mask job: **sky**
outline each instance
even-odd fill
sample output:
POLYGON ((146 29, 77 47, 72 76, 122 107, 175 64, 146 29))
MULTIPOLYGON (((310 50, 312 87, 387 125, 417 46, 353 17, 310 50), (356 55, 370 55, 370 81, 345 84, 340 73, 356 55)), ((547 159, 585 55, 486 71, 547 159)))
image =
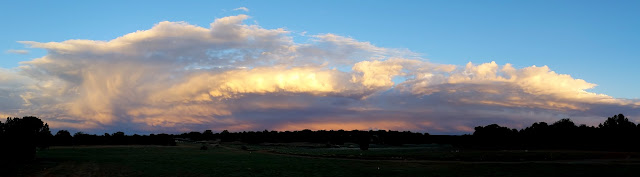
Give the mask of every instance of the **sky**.
POLYGON ((551 122, 568 117, 578 124, 596 125, 614 114, 623 113, 640 124, 640 84, 636 78, 640 61, 640 2, 634 1, 322 1, 134 1, 83 2, 79 1, 32 1, 27 2, 0 2, 0 82, 0 117, 37 115, 53 128, 96 133, 123 131, 130 133, 173 133, 211 129, 215 131, 330 129, 393 129, 445 134, 472 133, 473 127, 494 123, 521 129, 538 121, 551 122))

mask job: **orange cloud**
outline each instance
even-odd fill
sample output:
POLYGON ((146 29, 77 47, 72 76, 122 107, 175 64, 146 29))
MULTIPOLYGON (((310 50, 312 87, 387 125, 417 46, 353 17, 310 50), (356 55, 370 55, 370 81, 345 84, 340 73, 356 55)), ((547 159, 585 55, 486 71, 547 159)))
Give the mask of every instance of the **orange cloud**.
POLYGON ((287 130, 301 130, 305 129, 316 130, 368 130, 374 129, 385 130, 417 130, 424 129, 426 125, 430 125, 430 123, 412 123, 404 121, 396 121, 391 120, 387 121, 373 121, 351 122, 320 122, 288 123, 284 123, 273 129, 282 131, 287 130))

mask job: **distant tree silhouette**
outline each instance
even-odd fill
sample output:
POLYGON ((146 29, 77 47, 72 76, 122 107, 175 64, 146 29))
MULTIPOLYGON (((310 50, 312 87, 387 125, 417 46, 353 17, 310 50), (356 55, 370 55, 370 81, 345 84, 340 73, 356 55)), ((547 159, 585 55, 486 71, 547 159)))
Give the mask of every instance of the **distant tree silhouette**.
POLYGON ((190 132, 188 133, 188 137, 192 140, 196 140, 197 141, 202 140, 202 133, 195 131, 190 132))
POLYGON ((202 134, 202 139, 207 140, 212 140, 214 138, 214 134, 213 134, 212 130, 205 130, 202 134))
POLYGON ((503 127, 496 124, 491 124, 491 125, 475 127, 475 131, 473 135, 478 136, 489 136, 493 137, 512 136, 518 133, 516 129, 510 129, 507 127, 503 127))
POLYGON ((113 133, 112 136, 117 137, 124 137, 125 135, 125 133, 120 131, 113 133))
POLYGON ((61 146, 68 145, 73 145, 73 138, 70 133, 69 131, 65 130, 59 130, 54 137, 54 145, 63 145, 61 146))
POLYGON ((578 128, 577 127, 573 121, 572 121, 568 118, 564 118, 552 124, 550 127, 555 129, 562 130, 570 130, 576 128, 578 128))
POLYGON ((359 146, 360 150, 368 150, 370 146, 371 140, 371 134, 368 132, 365 131, 358 133, 357 142, 359 146))
POLYGON ((47 123, 44 124, 44 125, 37 134, 36 136, 37 138, 37 144, 38 148, 43 149, 47 149, 50 145, 52 140, 53 140, 51 132, 47 123))
POLYGON ((570 148, 571 146, 575 146, 575 144, 579 143, 580 139, 578 138, 579 132, 577 132, 577 127, 573 121, 568 118, 563 119, 559 120, 550 125, 550 129, 552 135, 549 140, 550 143, 559 148, 570 148))
POLYGON ((607 144, 611 146, 619 147, 618 150, 630 149, 634 148, 640 148, 637 138, 640 138, 640 130, 637 129, 635 123, 631 122, 622 114, 619 114, 611 117, 608 117, 606 121, 598 125, 600 129, 600 138, 602 142, 607 144), (636 135, 634 137, 629 135, 636 135))
POLYGON ((229 131, 228 130, 224 130, 220 133, 221 141, 226 142, 230 142, 234 140, 229 131))
POLYGON ((610 129, 619 129, 628 130, 633 129, 636 127, 635 123, 631 122, 622 114, 617 114, 619 115, 615 115, 612 117, 608 117, 606 121, 603 123, 599 124, 599 128, 610 129))
POLYGON ((475 127, 475 132, 472 134, 477 138, 473 145, 479 148, 509 148, 515 145, 514 142, 517 140, 516 137, 518 135, 518 131, 515 129, 510 129, 507 127, 503 127, 496 124, 492 124, 485 126, 481 126, 475 127))
POLYGON ((545 135, 549 133, 549 129, 550 129, 549 125, 545 122, 535 122, 529 127, 527 127, 521 131, 524 134, 533 136, 538 135, 545 135))
POLYGON ((543 148, 548 146, 552 134, 550 126, 545 122, 535 122, 529 127, 527 127, 520 131, 520 133, 523 139, 522 140, 524 147, 528 149, 533 148, 543 148))
POLYGON ((127 139, 127 138, 124 132, 122 132, 118 131, 118 132, 113 133, 110 138, 114 145, 115 144, 119 144, 121 145, 128 144, 127 139))

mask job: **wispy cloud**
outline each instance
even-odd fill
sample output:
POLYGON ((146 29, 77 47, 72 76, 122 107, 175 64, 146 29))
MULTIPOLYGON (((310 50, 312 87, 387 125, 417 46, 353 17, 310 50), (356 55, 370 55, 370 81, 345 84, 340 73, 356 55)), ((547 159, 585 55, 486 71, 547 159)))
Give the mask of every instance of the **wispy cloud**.
POLYGON ((6 53, 19 54, 23 55, 28 54, 29 54, 29 51, 27 50, 22 50, 10 49, 6 51, 6 53))
POLYGON ((476 125, 496 123, 517 127, 540 121, 552 121, 565 117, 573 117, 576 122, 590 124, 601 122, 602 117, 622 112, 630 116, 640 116, 640 101, 615 98, 587 91, 597 85, 568 75, 557 73, 547 66, 516 68, 510 65, 491 62, 459 66, 429 62, 409 50, 378 47, 367 42, 333 34, 307 35, 312 39, 305 43, 294 43, 291 32, 281 29, 269 29, 243 23, 249 16, 239 15, 217 19, 207 28, 180 22, 160 22, 150 29, 127 34, 109 41, 83 40, 69 40, 61 42, 45 42, 21 41, 31 47, 47 49, 48 55, 22 63, 18 70, 0 70, 0 96, 0 111, 0 115, 36 115, 44 118, 53 128, 71 128, 86 131, 110 129, 115 130, 124 129, 151 132, 167 131, 174 132, 208 129, 220 130, 303 129, 388 129, 426 131, 433 133, 466 132, 476 125), (402 77, 402 82, 393 79, 402 77))
POLYGON ((249 12, 249 9, 245 7, 241 7, 233 9, 234 11, 238 11, 238 10, 242 11, 249 12))

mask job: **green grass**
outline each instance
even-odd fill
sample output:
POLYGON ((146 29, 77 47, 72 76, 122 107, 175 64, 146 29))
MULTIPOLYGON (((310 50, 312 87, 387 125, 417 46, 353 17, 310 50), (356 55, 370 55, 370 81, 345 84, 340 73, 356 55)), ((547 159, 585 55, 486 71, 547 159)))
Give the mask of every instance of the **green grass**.
MULTIPOLYGON (((502 162, 490 163, 460 162, 436 162, 393 160, 367 160, 313 157, 303 157, 291 155, 274 154, 263 151, 244 151, 233 148, 211 148, 206 151, 199 150, 199 145, 183 145, 173 147, 151 146, 90 147, 54 147, 48 150, 38 152, 38 161, 20 168, 3 172, 4 176, 635 176, 640 168, 640 164, 631 162, 601 163, 506 163, 502 162)), ((325 153, 337 153, 338 151, 323 151, 329 149, 319 149, 291 148, 291 150, 320 154, 325 153)), ((390 150, 378 152, 383 155, 391 154, 409 156, 414 152, 410 149, 406 151, 394 151, 390 150)), ((358 152, 347 150, 346 154, 358 152)), ((373 150, 364 153, 378 153, 373 150)), ((253 146, 249 148, 259 148, 253 146)))
MULTIPOLYGON (((246 145, 252 150, 266 151, 283 154, 323 157, 347 158, 356 159, 385 160, 426 160, 449 161, 465 161, 482 162, 486 161, 507 162, 540 161, 586 160, 603 159, 640 159, 640 153, 636 152, 616 152, 594 151, 526 151, 522 150, 500 151, 490 151, 474 150, 456 149, 449 146, 431 145, 417 145, 411 146, 371 148, 367 151, 363 151, 358 148, 332 148, 302 147, 298 147, 291 145, 268 146, 252 145, 246 145)), ((241 145, 235 145, 238 149, 241 145)))

